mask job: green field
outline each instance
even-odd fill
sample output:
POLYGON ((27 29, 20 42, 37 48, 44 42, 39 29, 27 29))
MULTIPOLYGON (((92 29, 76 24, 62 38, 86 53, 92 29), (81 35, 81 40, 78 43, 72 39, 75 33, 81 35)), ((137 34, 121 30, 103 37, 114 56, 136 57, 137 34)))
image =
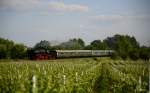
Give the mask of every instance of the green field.
POLYGON ((30 61, 22 60, 7 62, 0 62, 0 93, 148 93, 148 87, 149 87, 148 83, 149 75, 148 68, 149 62, 145 62, 140 60, 138 61, 133 61, 129 60, 125 61, 119 60, 112 60, 108 58, 76 58, 72 59, 62 59, 43 61, 30 61))

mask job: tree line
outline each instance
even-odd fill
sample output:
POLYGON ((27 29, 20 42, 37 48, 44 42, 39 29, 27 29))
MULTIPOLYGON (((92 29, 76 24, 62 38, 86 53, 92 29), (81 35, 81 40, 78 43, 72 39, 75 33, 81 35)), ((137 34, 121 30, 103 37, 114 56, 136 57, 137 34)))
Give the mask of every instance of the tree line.
POLYGON ((10 40, 6 39, 0 38, 0 59, 22 59, 27 58, 27 47, 25 45, 21 44, 17 44, 10 40))
POLYGON ((117 51, 112 55, 112 59, 116 59, 120 58, 125 60, 129 58, 133 60, 143 59, 144 60, 149 60, 150 56, 150 46, 140 46, 139 42, 134 38, 136 37, 125 35, 121 35, 117 34, 111 37, 107 37, 106 39, 102 40, 96 40, 92 41, 89 45, 85 45, 85 43, 81 38, 77 38, 71 39, 58 45, 52 46, 50 42, 45 40, 41 40, 40 42, 36 43, 34 47, 30 48, 29 48, 22 44, 17 44, 12 41, 1 38, 0 39, 0 59, 26 59, 30 58, 28 56, 29 52, 39 49, 43 49, 54 50, 58 49, 75 50, 83 49, 84 50, 102 50, 109 49, 117 51))

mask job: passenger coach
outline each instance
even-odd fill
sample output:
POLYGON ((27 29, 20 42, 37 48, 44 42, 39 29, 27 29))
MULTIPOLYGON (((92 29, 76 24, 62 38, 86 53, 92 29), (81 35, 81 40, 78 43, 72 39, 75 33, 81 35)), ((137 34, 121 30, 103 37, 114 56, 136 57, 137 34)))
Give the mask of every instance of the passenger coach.
POLYGON ((61 58, 74 57, 93 57, 104 56, 108 56, 113 55, 111 54, 115 51, 111 50, 56 50, 57 56, 57 58, 61 58))

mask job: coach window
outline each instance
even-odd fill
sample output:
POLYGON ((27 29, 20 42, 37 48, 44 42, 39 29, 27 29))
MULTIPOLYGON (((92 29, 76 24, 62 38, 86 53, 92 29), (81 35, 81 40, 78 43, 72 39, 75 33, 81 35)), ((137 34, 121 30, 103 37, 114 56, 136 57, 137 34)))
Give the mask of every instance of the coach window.
POLYGON ((65 53, 62 52, 59 54, 63 55, 65 53))

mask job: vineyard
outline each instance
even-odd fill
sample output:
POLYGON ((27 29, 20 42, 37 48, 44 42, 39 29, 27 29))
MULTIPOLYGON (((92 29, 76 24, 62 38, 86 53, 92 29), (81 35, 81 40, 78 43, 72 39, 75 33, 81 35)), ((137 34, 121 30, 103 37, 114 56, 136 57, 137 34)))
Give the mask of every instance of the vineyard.
POLYGON ((113 60, 106 58, 80 58, 76 59, 61 59, 57 60, 41 61, 28 61, 6 62, 1 62, 0 65, 0 93, 148 93, 149 89, 149 62, 141 61, 142 60, 136 61, 131 61, 113 60))

